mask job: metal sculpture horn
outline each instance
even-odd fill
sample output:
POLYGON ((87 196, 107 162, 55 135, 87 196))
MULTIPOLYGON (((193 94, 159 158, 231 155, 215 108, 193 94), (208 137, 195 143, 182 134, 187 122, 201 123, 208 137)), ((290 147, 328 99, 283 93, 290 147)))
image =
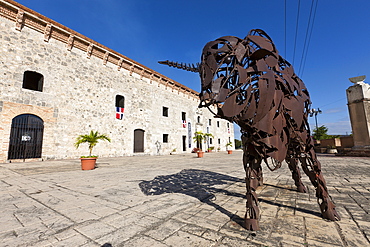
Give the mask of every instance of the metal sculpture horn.
POLYGON ((308 121, 308 115, 310 111, 310 101, 309 94, 303 82, 295 73, 291 64, 281 57, 270 37, 262 30, 254 29, 243 39, 232 36, 227 36, 219 38, 206 44, 202 51, 201 63, 198 67, 201 79, 202 87, 200 108, 215 105, 218 109, 216 116, 238 124, 241 128, 243 148, 243 162, 246 175, 246 205, 245 228, 249 230, 260 230, 258 221, 260 216, 256 191, 257 187, 262 184, 263 180, 261 163, 265 162, 270 170, 278 169, 284 160, 287 162, 298 191, 305 193, 307 189, 301 180, 301 172, 297 164, 301 163, 302 169, 316 189, 316 194, 323 218, 334 221, 341 220, 330 198, 321 167, 316 155, 308 121))

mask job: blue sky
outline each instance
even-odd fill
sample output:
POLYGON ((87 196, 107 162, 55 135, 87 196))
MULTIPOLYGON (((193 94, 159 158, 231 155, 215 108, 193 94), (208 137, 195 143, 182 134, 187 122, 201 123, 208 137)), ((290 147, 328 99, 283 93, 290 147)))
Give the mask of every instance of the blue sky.
MULTIPOLYGON (((250 29, 259 28, 267 32, 274 42, 281 54, 294 66, 296 71, 305 83, 310 93, 313 108, 319 108, 324 112, 318 115, 318 125, 326 125, 329 129, 329 134, 350 134, 351 130, 347 106, 346 89, 353 84, 347 78, 363 75, 368 75, 366 82, 370 82, 370 1, 366 0, 314 0, 314 7, 317 3, 316 13, 311 15, 312 33, 309 41, 306 59, 302 61, 302 55, 311 6, 311 0, 297 0, 221 1, 189 0, 185 1, 153 0, 35 0, 18 0, 18 2, 102 44, 197 91, 200 91, 200 82, 198 74, 167 67, 156 63, 160 60, 170 60, 191 63, 199 62, 202 49, 207 42, 226 35, 245 37, 250 29), (298 7, 300 1, 299 16, 297 23, 298 7), (285 2, 287 11, 285 16, 285 2), (287 24, 285 30, 285 19, 287 24)), ((311 127, 314 128, 315 122, 314 118, 310 118, 311 127)))

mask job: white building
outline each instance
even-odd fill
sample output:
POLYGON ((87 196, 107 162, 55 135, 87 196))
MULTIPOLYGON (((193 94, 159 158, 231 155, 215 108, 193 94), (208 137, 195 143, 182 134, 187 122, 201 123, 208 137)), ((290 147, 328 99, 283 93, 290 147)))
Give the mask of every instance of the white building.
POLYGON ((209 141, 209 146, 225 151, 226 142, 234 142, 234 133, 233 124, 221 119, 217 119, 206 109, 198 109, 199 100, 197 92, 166 77, 56 22, 12 1, 0 0, 0 47, 1 51, 0 96, 0 162, 23 159, 54 159, 75 158, 89 153, 87 147, 81 146, 77 151, 73 144, 77 136, 95 130, 106 134, 112 139, 111 143, 105 142, 99 143, 94 150, 94 154, 104 157, 111 156, 124 156, 137 154, 148 154, 153 155, 168 154, 175 149, 177 153, 190 152, 196 146, 192 139, 195 131, 201 131, 215 135, 209 141))

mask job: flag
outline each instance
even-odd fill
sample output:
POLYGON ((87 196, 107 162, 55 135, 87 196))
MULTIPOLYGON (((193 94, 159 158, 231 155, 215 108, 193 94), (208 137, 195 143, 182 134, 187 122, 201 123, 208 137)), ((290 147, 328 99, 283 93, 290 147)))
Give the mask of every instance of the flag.
POLYGON ((116 119, 122 120, 124 115, 124 108, 120 107, 116 107, 116 119))
POLYGON ((182 120, 182 127, 185 128, 187 127, 186 120, 182 120))

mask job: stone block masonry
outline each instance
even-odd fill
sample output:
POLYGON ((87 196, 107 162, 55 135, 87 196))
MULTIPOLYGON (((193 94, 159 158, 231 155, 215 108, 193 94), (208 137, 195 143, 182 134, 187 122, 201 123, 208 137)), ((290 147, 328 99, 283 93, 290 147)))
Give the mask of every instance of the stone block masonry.
POLYGON ((157 155, 168 154, 175 149, 177 153, 190 152, 195 145, 190 139, 195 131, 211 132, 214 136, 211 146, 225 150, 226 143, 234 140, 233 125, 224 120, 214 119, 211 113, 197 108, 199 103, 198 93, 140 64, 13 1, 0 0, 0 48, 1 52, 0 95, 0 162, 7 162, 11 129, 13 118, 22 114, 30 114, 40 117, 44 123, 44 128, 41 159, 58 159, 75 158, 81 155, 88 155, 88 147, 83 145, 77 151, 73 145, 77 136, 95 130, 106 134, 112 139, 111 143, 105 142, 99 143, 94 149, 94 154, 105 157, 125 156, 139 154, 157 155), (42 90, 26 89, 23 84, 25 71, 34 72, 43 76, 42 90), (135 130, 144 131, 143 152, 134 153, 135 130), (124 116, 122 120, 116 118, 116 95, 124 96, 124 116), (168 108, 168 117, 163 116, 163 107, 168 108), (164 135, 168 135, 168 139, 164 141, 164 135), (182 123, 184 114, 186 123, 182 123), (189 122, 191 127, 189 132, 189 122))

